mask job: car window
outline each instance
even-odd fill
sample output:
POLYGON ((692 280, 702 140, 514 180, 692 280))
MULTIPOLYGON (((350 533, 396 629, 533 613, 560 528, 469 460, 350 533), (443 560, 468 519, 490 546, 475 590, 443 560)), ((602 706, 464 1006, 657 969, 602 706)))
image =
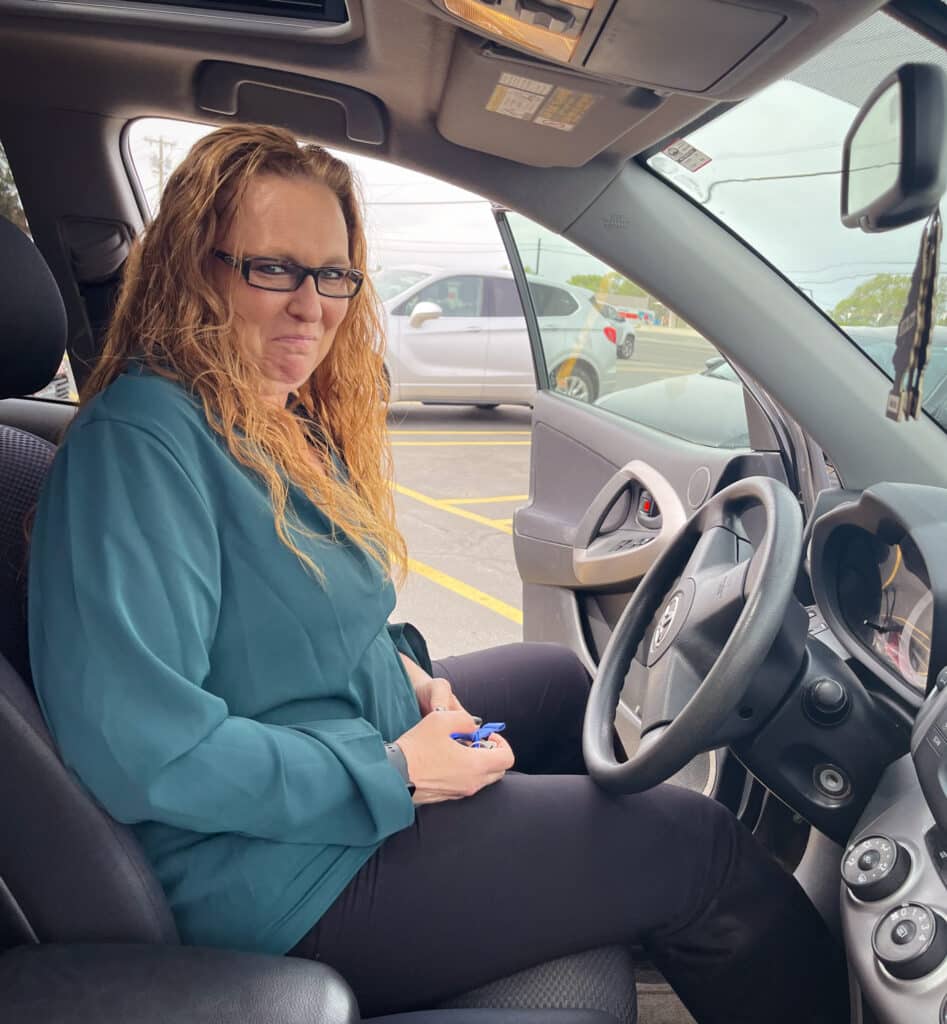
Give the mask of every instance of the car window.
POLYGON ((453 275, 438 280, 424 287, 399 307, 395 314, 409 316, 419 302, 431 302, 440 306, 444 318, 469 317, 484 316, 484 278, 476 275, 453 275))
POLYGON ((494 278, 488 278, 490 296, 488 309, 491 317, 524 317, 522 303, 513 278, 494 278))
POLYGON ((654 297, 577 246, 520 215, 509 212, 507 219, 526 269, 551 387, 576 400, 594 403, 612 413, 667 434, 712 447, 736 449, 750 446, 743 384, 716 348, 654 297), (541 253, 542 266, 535 265, 541 253))
MULTIPOLYGON (((11 222, 30 236, 29 226, 5 151, 0 144, 0 216, 11 222)), ((63 401, 77 401, 77 396, 75 384, 67 356, 64 356, 56 375, 52 381, 40 391, 29 397, 51 398, 63 401)))
POLYGON ((0 144, 0 216, 13 223, 26 233, 30 234, 28 223, 4 148, 0 144))
POLYGON ((538 317, 567 317, 579 310, 579 302, 568 291, 528 279, 532 299, 536 313, 538 317))
MULTIPOLYGON (((840 221, 839 194, 843 141, 861 104, 884 77, 905 61, 920 61, 947 67, 947 56, 942 48, 883 12, 873 15, 786 76, 649 158, 651 168, 724 223, 773 264, 891 378, 897 326, 905 308, 922 227, 919 222, 872 235, 844 227, 840 221)), ((939 276, 934 313, 936 328, 924 381, 923 407, 947 430, 947 277, 939 276)))
POLYGON ((428 276, 428 272, 399 268, 392 268, 372 273, 371 278, 379 297, 383 301, 393 299, 422 281, 428 276))

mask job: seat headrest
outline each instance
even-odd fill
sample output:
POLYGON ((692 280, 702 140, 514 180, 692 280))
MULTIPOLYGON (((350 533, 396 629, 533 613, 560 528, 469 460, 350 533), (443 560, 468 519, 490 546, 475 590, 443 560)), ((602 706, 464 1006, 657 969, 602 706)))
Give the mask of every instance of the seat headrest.
POLYGON ((25 233, 0 216, 0 399, 28 395, 40 390, 54 378, 64 354, 67 331, 66 313, 58 287, 40 252, 25 233))

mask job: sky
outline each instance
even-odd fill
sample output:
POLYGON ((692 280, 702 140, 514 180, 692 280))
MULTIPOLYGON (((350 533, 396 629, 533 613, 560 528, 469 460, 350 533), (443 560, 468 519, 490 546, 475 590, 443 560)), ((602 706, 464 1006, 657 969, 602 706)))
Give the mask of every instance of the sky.
POLYGON ((910 274, 917 258, 922 224, 874 235, 843 227, 840 218, 841 158, 844 138, 860 106, 886 75, 909 59, 946 64, 944 52, 888 16, 877 13, 792 74, 686 137, 711 161, 692 173, 660 153, 650 164, 722 220, 827 310, 876 273, 910 274))

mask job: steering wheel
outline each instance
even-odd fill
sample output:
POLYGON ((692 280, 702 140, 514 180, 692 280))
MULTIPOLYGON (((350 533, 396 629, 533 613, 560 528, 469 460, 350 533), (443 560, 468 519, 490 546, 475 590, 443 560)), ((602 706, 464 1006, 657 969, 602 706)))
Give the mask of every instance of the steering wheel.
POLYGON ((666 780, 700 753, 720 746, 725 724, 753 714, 740 703, 771 649, 786 616, 800 563, 803 523, 798 501, 784 484, 766 477, 750 477, 730 485, 708 500, 670 541, 645 575, 621 615, 602 656, 590 693, 583 728, 583 751, 589 774, 603 789, 625 793, 641 792, 666 780), (622 764, 614 757, 613 730, 618 699, 627 683, 640 695, 642 730, 639 746, 622 764), (762 538, 751 545, 745 526, 754 517, 761 518, 762 538))

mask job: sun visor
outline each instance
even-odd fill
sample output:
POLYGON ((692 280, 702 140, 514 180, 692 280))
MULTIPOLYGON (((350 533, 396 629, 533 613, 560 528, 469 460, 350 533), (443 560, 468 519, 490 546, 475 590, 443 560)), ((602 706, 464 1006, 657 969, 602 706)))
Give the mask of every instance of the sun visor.
POLYGON ((536 167, 583 166, 656 109, 662 100, 650 90, 592 79, 491 46, 483 46, 470 37, 458 35, 437 120, 439 133, 453 143, 536 167))
POLYGON ((730 98, 737 83, 806 27, 815 15, 812 9, 794 0, 582 0, 430 0, 443 13, 483 37, 489 38, 511 49, 608 79, 665 91, 689 93, 711 98, 730 98))

